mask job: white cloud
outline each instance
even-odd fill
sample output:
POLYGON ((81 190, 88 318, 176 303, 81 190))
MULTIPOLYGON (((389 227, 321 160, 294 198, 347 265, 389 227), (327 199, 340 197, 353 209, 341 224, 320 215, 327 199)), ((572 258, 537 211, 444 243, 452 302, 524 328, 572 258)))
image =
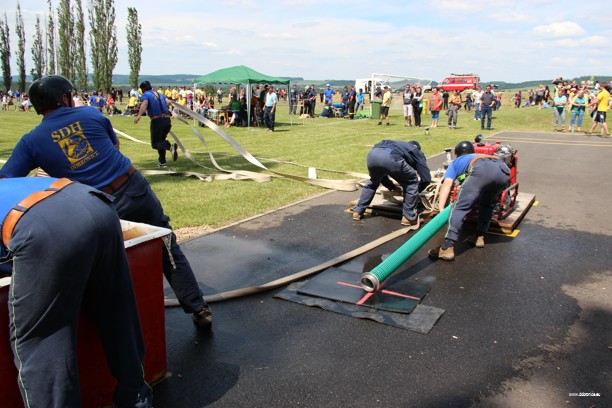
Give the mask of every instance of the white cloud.
POLYGON ((498 12, 490 14, 490 18, 495 21, 505 23, 523 23, 534 22, 535 18, 527 14, 515 12, 498 12))
POLYGON ((591 37, 586 37, 579 39, 562 39, 558 41, 558 44, 562 46, 571 47, 596 46, 606 46, 610 44, 609 38, 602 36, 589 36, 591 37))
POLYGON ((218 44, 206 41, 205 41, 201 43, 201 45, 207 48, 210 48, 214 49, 219 48, 219 46, 218 44))
POLYGON ((566 21, 564 22, 560 22, 552 23, 547 25, 537 26, 533 29, 534 34, 552 38, 573 37, 581 36, 586 34, 585 30, 578 24, 573 22, 566 21))
POLYGON ((445 0, 438 2, 434 2, 431 4, 440 10, 445 11, 458 11, 456 10, 465 11, 474 11, 481 8, 478 2, 462 0, 445 0))

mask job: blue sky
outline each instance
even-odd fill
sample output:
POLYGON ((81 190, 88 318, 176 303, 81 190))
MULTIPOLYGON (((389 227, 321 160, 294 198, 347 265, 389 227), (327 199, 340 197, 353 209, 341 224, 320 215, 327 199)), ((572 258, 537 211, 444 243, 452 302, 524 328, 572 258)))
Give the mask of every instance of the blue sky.
MULTIPOLYGON (((205 74, 221 68, 242 64, 269 75, 299 77, 307 79, 350 79, 367 77, 375 72, 440 81, 450 73, 471 72, 479 74, 482 80, 511 82, 585 75, 612 75, 612 7, 608 1, 493 0, 489 1, 446 0, 413 2, 406 0, 367 1, 351 0, 246 0, 203 1, 130 0, 129 2, 115 1, 119 47, 119 60, 115 70, 117 74, 129 74, 125 32, 128 5, 137 9, 143 32, 143 60, 140 75, 177 74, 205 74)), ((27 72, 32 67, 29 57, 36 15, 44 19, 48 8, 46 1, 20 0, 26 34, 27 72)), ((17 39, 14 30, 16 1, 2 0, 11 30, 12 74, 17 74, 15 56, 17 39)), ((84 9, 89 2, 82 0, 84 9)), ((59 1, 53 0, 56 9, 59 1)))

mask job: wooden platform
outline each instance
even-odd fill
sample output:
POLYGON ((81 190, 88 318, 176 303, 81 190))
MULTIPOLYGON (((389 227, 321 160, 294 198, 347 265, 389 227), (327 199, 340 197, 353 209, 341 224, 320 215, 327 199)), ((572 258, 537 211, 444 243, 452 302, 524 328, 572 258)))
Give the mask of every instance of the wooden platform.
MULTIPOLYGON (((535 195, 533 194, 519 192, 517 198, 516 206, 512 212, 503 220, 492 219, 490 226, 490 231, 508 234, 512 233, 528 211, 535 201, 535 195)), ((402 208, 401 204, 396 203, 389 201, 377 194, 366 211, 373 214, 401 217, 402 208)), ((475 217, 469 217, 467 222, 475 222, 475 217)), ((351 208, 358 202, 355 200, 350 202, 351 208)))

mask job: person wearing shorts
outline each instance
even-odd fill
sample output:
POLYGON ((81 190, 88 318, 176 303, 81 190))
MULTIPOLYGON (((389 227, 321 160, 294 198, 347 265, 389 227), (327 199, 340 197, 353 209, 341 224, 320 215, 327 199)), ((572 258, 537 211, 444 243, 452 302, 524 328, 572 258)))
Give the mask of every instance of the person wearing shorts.
POLYGON ((443 105, 443 101, 441 96, 437 88, 434 88, 428 104, 428 109, 431 113, 432 117, 432 122, 431 127, 433 128, 437 127, 438 123, 440 110, 441 110, 443 105))
POLYGON ((389 110, 391 103, 392 96, 389 87, 385 85, 384 87, 383 100, 381 106, 380 116, 379 120, 378 125, 382 125, 383 120, 385 120, 388 127, 389 125, 389 110))
POLYGON ((414 120, 414 109, 412 103, 412 101, 414 94, 413 90, 408 83, 405 90, 403 94, 403 100, 404 104, 403 107, 405 122, 405 127, 412 127, 414 120))
POLYGON ((594 131, 598 123, 600 124, 602 131, 602 135, 604 131, 606 136, 610 136, 610 134, 606 121, 607 112, 610 101, 610 92, 611 88, 609 84, 604 84, 593 103, 597 103, 597 110, 595 114, 593 119, 593 123, 587 135, 592 135, 593 129, 594 131))

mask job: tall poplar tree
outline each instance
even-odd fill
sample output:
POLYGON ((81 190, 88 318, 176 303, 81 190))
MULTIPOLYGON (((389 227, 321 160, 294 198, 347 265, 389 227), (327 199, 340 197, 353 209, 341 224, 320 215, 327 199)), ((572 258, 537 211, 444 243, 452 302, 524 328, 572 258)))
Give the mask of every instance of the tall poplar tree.
POLYGON ((88 73, 87 69, 85 37, 85 19, 82 7, 81 0, 76 0, 75 3, 74 19, 75 25, 75 61, 76 81, 75 86, 80 90, 86 90, 88 81, 87 80, 88 73))
POLYGON ((40 17, 38 15, 36 18, 35 32, 33 37, 33 41, 31 51, 32 55, 33 65, 30 72, 33 78, 33 80, 40 79, 43 75, 45 67, 45 53, 44 34, 41 25, 40 17))
POLYGON ((112 74, 118 60, 118 56, 115 20, 115 9, 113 0, 92 0, 89 11, 90 27, 90 43, 93 74, 93 83, 95 88, 101 88, 108 90, 112 84, 112 74))
POLYGON ((55 39, 54 35, 55 31, 54 14, 51 0, 48 0, 49 9, 47 31, 47 72, 46 70, 47 75, 52 75, 56 74, 55 45, 55 39))
POLYGON ((17 1, 16 27, 16 31, 18 39, 18 45, 16 58, 17 62, 18 72, 18 85, 17 89, 21 92, 24 92, 26 89, 26 77, 25 54, 26 41, 24 25, 23 18, 21 11, 20 3, 17 1))
POLYGON ((142 59, 142 29, 138 19, 138 14, 136 8, 132 8, 128 7, 128 21, 126 29, 127 31, 128 55, 130 69, 129 80, 129 84, 134 87, 138 86, 139 71, 140 71, 142 59))
POLYGON ((73 30, 74 26, 73 17, 71 11, 71 4, 70 0, 60 0, 57 10, 58 39, 57 50, 57 65, 59 74, 74 82, 75 77, 74 50, 74 35, 73 30))
POLYGON ((0 64, 2 68, 4 90, 7 91, 11 88, 12 78, 11 74, 10 59, 11 54, 10 51, 10 32, 8 24, 7 15, 5 11, 4 16, 4 21, 0 20, 0 64))

